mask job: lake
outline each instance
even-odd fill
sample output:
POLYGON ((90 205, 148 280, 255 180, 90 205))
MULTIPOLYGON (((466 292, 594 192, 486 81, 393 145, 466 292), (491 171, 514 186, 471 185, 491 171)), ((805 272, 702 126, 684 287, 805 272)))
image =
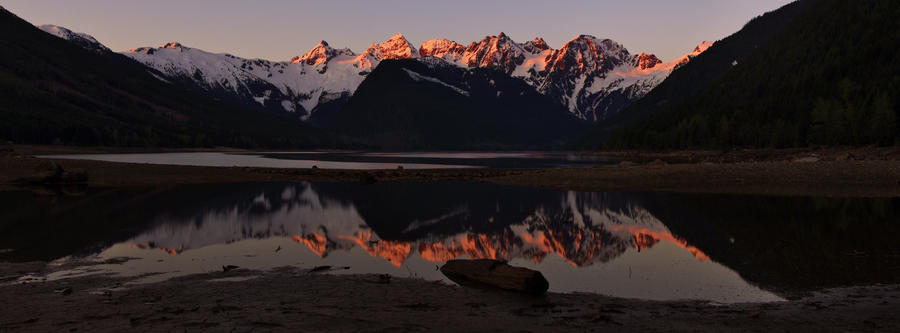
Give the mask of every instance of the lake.
POLYGON ((78 159, 133 163, 201 166, 233 167, 310 168, 314 167, 326 169, 396 169, 401 166, 406 169, 492 168, 547 168, 570 167, 588 167, 600 164, 610 164, 613 160, 606 157, 566 152, 409 152, 402 153, 344 152, 276 152, 242 153, 200 152, 179 153, 100 154, 62 154, 37 156, 43 158, 78 159))
POLYGON ((284 182, 278 183, 222 184, 130 188, 90 188, 79 191, 0 191, 0 260, 24 261, 45 260, 76 267, 49 275, 50 279, 105 273, 137 277, 137 282, 153 282, 187 274, 220 271, 225 264, 260 270, 286 266, 309 268, 325 265, 349 268, 332 274, 376 273, 449 282, 436 268, 453 258, 492 258, 541 271, 550 283, 551 292, 588 292, 622 297, 663 300, 698 299, 719 302, 777 301, 800 293, 834 286, 897 282, 900 268, 900 199, 859 199, 648 193, 591 193, 460 182, 381 182, 369 185, 346 182, 284 182))

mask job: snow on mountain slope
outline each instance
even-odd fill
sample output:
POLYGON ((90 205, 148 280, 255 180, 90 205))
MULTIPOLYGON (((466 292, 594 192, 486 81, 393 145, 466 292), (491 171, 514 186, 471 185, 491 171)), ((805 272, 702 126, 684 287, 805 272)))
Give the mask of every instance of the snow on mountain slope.
POLYGON ((664 63, 654 55, 644 53, 633 55, 621 45, 609 39, 600 39, 587 35, 581 35, 569 41, 559 49, 552 49, 540 37, 522 44, 512 41, 504 32, 496 36, 488 36, 479 42, 474 42, 464 49, 458 43, 444 39, 438 39, 424 42, 420 50, 421 56, 434 56, 463 67, 486 67, 495 68, 515 77, 521 78, 536 88, 540 92, 550 96, 569 108, 570 112, 582 119, 597 121, 614 114, 631 102, 643 96, 668 76, 671 72, 711 46, 712 42, 704 42, 692 52, 672 62, 664 63))
MULTIPOLYGON (((541 38, 518 44, 503 32, 495 36, 488 36, 467 46, 445 39, 428 40, 417 49, 400 33, 379 44, 373 44, 359 55, 348 49, 334 49, 324 40, 302 55, 285 62, 241 58, 226 54, 212 53, 172 43, 158 47, 143 47, 121 53, 164 74, 163 80, 205 92, 217 98, 277 112, 293 114, 302 119, 317 123, 316 110, 328 110, 322 114, 336 112, 349 98, 364 79, 382 60, 435 57, 460 67, 468 68, 483 67, 496 69, 524 81, 563 105, 579 118, 594 121, 603 119, 619 111, 633 101, 642 97, 667 77, 670 73, 710 47, 713 42, 704 42, 683 57, 664 63, 651 53, 632 54, 618 42, 587 35, 577 36, 558 49, 553 49, 541 38)), ((89 35, 74 33, 64 28, 53 26, 40 26, 43 30, 94 50, 108 50, 89 35)))
POLYGON ((246 100, 253 100, 264 106, 269 103, 285 112, 297 113, 302 120, 309 120, 320 104, 343 100, 349 97, 370 71, 384 59, 398 59, 418 57, 418 52, 400 33, 383 43, 374 44, 362 54, 357 55, 349 49, 334 49, 324 40, 301 56, 295 57, 287 62, 276 62, 260 59, 245 59, 226 54, 217 54, 172 43, 156 48, 144 47, 122 53, 165 74, 170 78, 194 81, 201 89, 221 94, 232 93, 246 100))
POLYGON ((38 25, 37 27, 42 30, 57 37, 65 39, 77 44, 82 47, 97 52, 106 52, 110 50, 90 35, 83 33, 77 33, 63 27, 52 25, 38 25))

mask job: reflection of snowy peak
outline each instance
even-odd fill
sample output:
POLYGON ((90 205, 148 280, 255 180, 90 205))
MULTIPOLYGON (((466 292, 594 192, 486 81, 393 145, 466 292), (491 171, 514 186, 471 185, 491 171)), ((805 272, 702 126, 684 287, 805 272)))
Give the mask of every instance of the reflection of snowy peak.
POLYGON ((497 211, 490 216, 481 216, 465 206, 447 207, 442 211, 434 211, 430 220, 397 221, 408 226, 407 231, 444 223, 457 226, 457 231, 450 234, 428 234, 413 241, 384 240, 374 233, 353 202, 344 202, 321 196, 310 183, 285 185, 284 190, 264 192, 228 207, 209 210, 201 216, 165 217, 159 220, 157 226, 130 240, 137 248, 157 248, 173 254, 210 245, 233 242, 249 238, 290 237, 323 258, 331 252, 360 247, 374 257, 382 257, 398 267, 416 250, 424 260, 441 262, 465 255, 472 258, 513 259, 519 258, 539 262, 553 253, 579 267, 613 260, 629 249, 646 250, 662 240, 682 247, 701 260, 707 259, 703 253, 671 234, 664 224, 643 208, 630 205, 613 204, 610 197, 600 194, 563 192, 557 204, 549 203, 535 207, 502 207, 498 202, 497 211), (529 209, 534 212, 523 219, 488 233, 465 231, 454 219, 462 218, 487 225, 506 219, 498 215, 505 211, 513 211, 529 209))

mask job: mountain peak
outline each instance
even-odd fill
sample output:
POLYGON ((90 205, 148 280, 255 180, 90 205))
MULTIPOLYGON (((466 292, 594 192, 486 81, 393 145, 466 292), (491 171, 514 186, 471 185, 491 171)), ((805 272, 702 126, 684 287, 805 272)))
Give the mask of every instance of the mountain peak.
POLYGON ((434 57, 443 58, 449 55, 455 57, 461 56, 466 51, 466 47, 454 41, 451 41, 447 39, 434 39, 422 43, 419 52, 421 57, 434 57))
POLYGON ((527 42, 522 45, 528 51, 532 53, 539 53, 546 50, 550 49, 549 45, 540 37, 536 37, 531 41, 527 42))
POLYGON ((715 44, 715 42, 709 41, 703 41, 693 49, 693 51, 687 54, 676 60, 675 59, 676 64, 676 68, 688 63, 694 58, 704 52, 708 49, 715 44))
POLYGON ((337 55, 339 53, 330 46, 326 41, 322 40, 318 44, 301 56, 292 58, 290 62, 299 63, 304 63, 308 65, 317 65, 325 63, 337 55))
POLYGON ((662 61, 652 54, 645 53, 641 53, 636 56, 635 61, 635 66, 642 70, 655 67, 657 65, 662 63, 662 61))
POLYGON ((55 36, 69 41, 89 50, 97 52, 106 52, 110 50, 90 35, 83 33, 77 33, 63 27, 54 25, 38 25, 37 27, 43 31, 55 36))
POLYGON ((696 46, 692 53, 697 54, 704 52, 716 42, 708 41, 704 41, 702 42, 696 46))
POLYGON ((182 44, 181 44, 178 42, 170 42, 158 48, 183 48, 182 44))
POLYGON ((400 59, 419 58, 419 50, 412 45, 401 33, 397 33, 381 44, 372 44, 361 56, 372 56, 375 60, 396 59, 400 59))

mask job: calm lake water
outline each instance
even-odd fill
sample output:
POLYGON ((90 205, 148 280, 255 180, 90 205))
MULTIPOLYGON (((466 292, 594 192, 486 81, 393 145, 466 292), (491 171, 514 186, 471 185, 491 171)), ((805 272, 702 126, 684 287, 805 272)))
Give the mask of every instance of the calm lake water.
POLYGON ((376 273, 448 281, 436 268, 452 258, 494 258, 541 271, 549 281, 551 292, 587 292, 641 299, 699 299, 720 302, 776 301, 799 292, 844 285, 896 282, 900 274, 900 218, 900 199, 787 198, 744 196, 643 193, 589 193, 458 182, 385 182, 369 185, 341 182, 293 182, 285 183, 196 185, 141 188, 117 188, 62 192, 0 191, 0 260, 52 260, 55 264, 108 262, 100 265, 87 265, 50 275, 51 279, 87 274, 110 273, 140 277, 137 282, 150 282, 193 273, 220 271, 223 264, 258 269, 292 266, 307 268, 325 265, 350 267, 332 274, 376 273))
POLYGON ((401 166, 407 169, 485 168, 544 168, 590 166, 610 163, 610 159, 598 156, 561 152, 447 152, 385 153, 335 152, 293 152, 259 153, 188 152, 184 153, 116 154, 79 154, 43 155, 38 157, 70 159, 79 159, 134 163, 230 167, 312 168, 314 166, 327 169, 396 169, 401 166))

